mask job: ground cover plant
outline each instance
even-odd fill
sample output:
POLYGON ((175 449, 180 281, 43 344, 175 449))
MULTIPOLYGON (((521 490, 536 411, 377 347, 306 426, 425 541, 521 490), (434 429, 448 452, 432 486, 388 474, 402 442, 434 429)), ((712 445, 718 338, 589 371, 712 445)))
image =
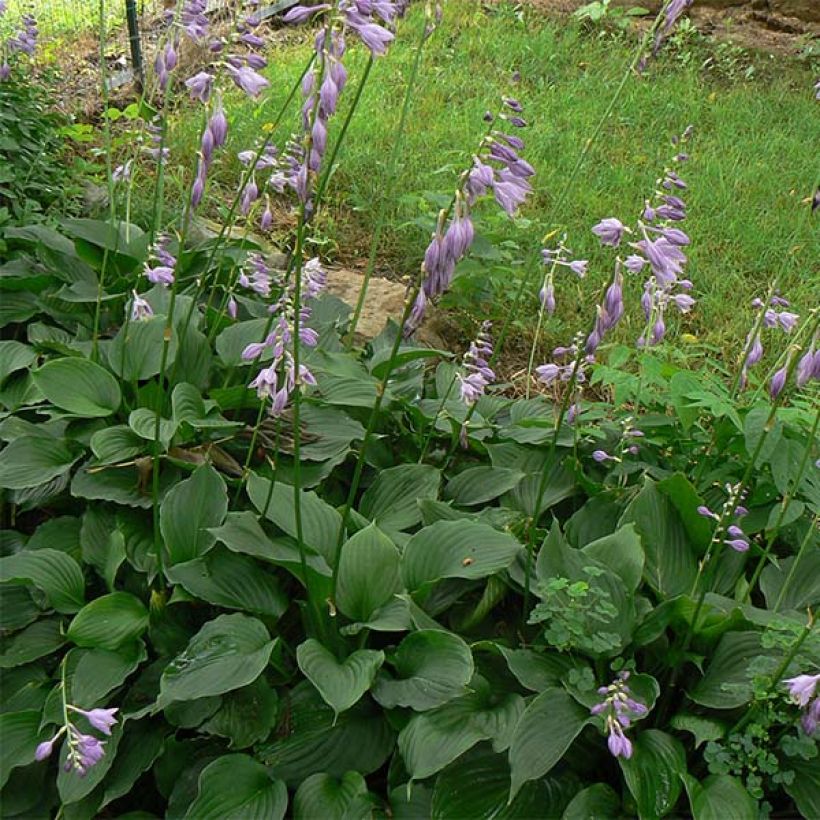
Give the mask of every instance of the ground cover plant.
MULTIPOLYGON (((205 210, 234 125, 229 88, 265 101, 265 25, 245 10, 207 68, 189 76, 178 69, 182 42, 210 42, 203 2, 190 0, 171 10, 145 94, 130 113, 131 151, 115 159, 112 117, 102 123, 109 190, 108 214, 5 228, 0 353, 0 486, 4 495, 0 568, 2 697, 0 771, 4 817, 637 817, 817 816, 820 647, 814 611, 820 598, 819 312, 815 301, 791 302, 776 275, 759 287, 730 359, 693 363, 678 346, 679 319, 698 309, 701 287, 695 273, 698 122, 658 136, 658 162, 636 206, 613 207, 584 226, 601 249, 593 260, 573 255, 574 235, 552 232, 520 255, 499 322, 475 321, 467 349, 434 351, 413 335, 477 248, 485 221, 496 223, 494 242, 522 242, 515 213, 533 194, 540 168, 530 155, 531 114, 516 94, 518 78, 481 108, 482 125, 455 148, 463 162, 446 169, 401 317, 364 346, 355 341, 359 309, 327 295, 321 220, 329 184, 360 112, 339 106, 390 61, 394 40, 414 43, 383 177, 389 195, 408 146, 410 114, 428 49, 449 30, 437 5, 340 1, 291 9, 286 22, 312 25, 313 50, 279 106, 244 146, 234 192, 214 236, 195 237, 195 216, 205 210), (511 395, 493 372, 525 299, 536 299, 526 396, 511 395), (174 156, 168 127, 175 103, 198 109, 197 151, 174 156), (142 225, 128 220, 140 176, 154 181, 152 207, 142 225), (560 347, 541 358, 539 338, 565 310, 560 347), (282 256, 272 254, 269 240, 283 211, 292 224, 282 256), (173 165, 186 166, 182 196, 165 196, 173 165), (580 285, 594 284, 586 315, 571 309, 580 285), (301 107, 293 134, 283 128, 288 106, 301 107)), ((686 4, 671 0, 647 28, 600 123, 658 58, 686 4)), ((389 215, 377 202, 364 293, 389 215)), ((602 124, 575 162, 588 161, 602 124)), ((813 219, 807 199, 796 231, 813 219)))

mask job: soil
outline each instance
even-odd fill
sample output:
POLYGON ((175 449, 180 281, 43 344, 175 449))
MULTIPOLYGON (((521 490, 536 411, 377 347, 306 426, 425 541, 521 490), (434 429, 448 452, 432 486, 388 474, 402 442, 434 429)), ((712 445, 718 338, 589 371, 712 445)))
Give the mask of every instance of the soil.
MULTIPOLYGON (((703 34, 747 48, 779 55, 796 55, 812 40, 820 38, 820 0, 704 0, 696 0, 688 14, 697 29, 703 34)), ((590 0, 524 0, 524 3, 550 16, 566 16, 590 0)), ((657 4, 626 0, 616 0, 619 5, 653 7, 657 4)))

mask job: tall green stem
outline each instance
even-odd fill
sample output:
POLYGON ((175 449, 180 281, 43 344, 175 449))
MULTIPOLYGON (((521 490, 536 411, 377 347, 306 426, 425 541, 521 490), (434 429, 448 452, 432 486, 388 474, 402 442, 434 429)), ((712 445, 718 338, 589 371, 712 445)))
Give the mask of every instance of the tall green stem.
POLYGON ((814 530, 820 522, 820 515, 815 515, 809 527, 786 577, 776 599, 773 609, 774 613, 778 612, 783 602, 786 592, 792 581, 804 554, 814 534, 814 530))

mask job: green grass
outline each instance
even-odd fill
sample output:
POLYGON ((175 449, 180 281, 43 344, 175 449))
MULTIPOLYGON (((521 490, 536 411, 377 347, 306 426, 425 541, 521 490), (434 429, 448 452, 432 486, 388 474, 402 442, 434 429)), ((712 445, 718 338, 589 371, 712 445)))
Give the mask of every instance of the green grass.
MULTIPOLYGON (((4 37, 18 29, 21 15, 33 11, 41 34, 44 38, 75 35, 80 32, 97 29, 100 18, 100 0, 38 0, 33 4, 28 0, 7 0, 8 10, 0 22, 0 33, 4 37)), ((104 0, 105 12, 109 25, 124 19, 124 0, 104 0)), ((152 0, 146 0, 147 8, 151 7, 152 0)))
MULTIPOLYGON (((710 48, 696 41, 665 51, 644 77, 630 79, 616 111, 591 152, 560 213, 553 207, 584 143, 604 111, 630 58, 634 40, 585 32, 570 21, 558 22, 503 6, 489 13, 474 2, 452 0, 445 4, 444 24, 427 46, 396 184, 391 192, 384 189, 385 168, 421 16, 415 11, 403 24, 390 54, 377 62, 353 123, 331 189, 330 207, 319 224, 329 254, 354 264, 366 255, 378 203, 387 195, 389 220, 379 257, 379 271, 393 277, 417 271, 428 233, 418 224, 436 212, 425 192, 449 193, 485 127, 481 115, 512 89, 511 76, 517 69, 523 78, 513 93, 522 100, 529 123, 524 156, 536 167, 535 195, 515 222, 497 217, 494 205, 486 203, 477 210, 478 228, 507 241, 504 259, 480 267, 468 264, 457 303, 479 316, 502 313, 515 271, 511 258, 531 268, 537 260, 541 237, 553 229, 565 230, 577 257, 590 258, 590 275, 582 287, 567 278, 558 284, 560 316, 550 324, 550 344, 577 329, 579 314, 588 311, 613 262, 588 229, 602 217, 613 215, 633 223, 671 151, 669 138, 691 123, 697 131, 684 172, 689 185, 687 229, 692 238, 690 272, 700 304, 680 328, 728 351, 735 351, 749 322, 751 297, 764 291, 774 274, 781 277, 782 290, 805 308, 818 302, 818 220, 809 218, 805 200, 820 175, 817 151, 818 103, 814 101, 812 67, 804 63, 758 56, 751 79, 745 79, 746 57, 732 50, 719 49, 716 69, 701 69, 710 48), (495 285, 488 292, 486 273, 495 285)), ((258 107, 234 94, 229 97, 232 152, 250 147, 277 110, 309 54, 309 32, 301 30, 270 53, 272 96, 258 107)), ((171 143, 176 156, 192 155, 198 130, 185 114, 175 126, 171 143)), ((361 47, 354 47, 346 59, 352 79, 345 96, 349 102, 365 62, 361 47)), ((640 321, 634 301, 622 337, 638 336, 640 321)), ((520 326, 526 331, 538 306, 533 293, 520 326)), ((229 164, 222 178, 235 186, 236 168, 229 164)), ((630 285, 636 300, 641 283, 630 285)))

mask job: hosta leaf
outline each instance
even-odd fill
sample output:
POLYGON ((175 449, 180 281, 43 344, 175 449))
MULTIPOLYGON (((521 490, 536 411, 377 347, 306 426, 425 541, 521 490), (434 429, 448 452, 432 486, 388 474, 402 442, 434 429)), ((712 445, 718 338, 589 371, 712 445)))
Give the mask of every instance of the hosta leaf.
POLYGON ((399 734, 398 746, 409 775, 414 779, 422 779, 438 772, 481 740, 493 740, 494 751, 503 752, 508 746, 517 722, 525 708, 522 696, 510 693, 496 698, 490 697, 489 686, 486 681, 478 680, 478 690, 451 701, 436 709, 415 715, 399 734))
MULTIPOLYGON (((249 344, 262 342, 269 323, 267 318, 260 318, 243 321, 230 325, 217 336, 215 344, 216 350, 223 363, 228 366, 236 366, 244 363, 241 357, 242 352, 249 344)), ((271 358, 272 353, 269 348, 263 352, 258 361, 263 362, 271 358)))
POLYGON ((287 608, 289 602, 276 577, 251 558, 234 553, 218 545, 201 558, 167 567, 166 575, 172 583, 179 584, 190 594, 210 603, 230 609, 235 609, 276 618, 280 617, 287 608))
POLYGON ((510 802, 510 769, 506 756, 494 753, 488 744, 481 744, 461 757, 439 774, 435 782, 430 818, 434 820, 474 820, 478 818, 496 818, 500 820, 533 820, 537 818, 557 818, 578 788, 578 779, 566 773, 560 777, 534 780, 523 784, 514 799, 510 802))
POLYGON ((160 722, 147 719, 137 721, 129 721, 123 732, 123 736, 117 749, 117 755, 110 772, 105 781, 105 788, 100 808, 129 793, 142 773, 148 770, 162 751, 164 741, 168 733, 168 728, 160 722))
POLYGON ((6 341, 0 341, 0 384, 13 372, 26 368, 36 360, 37 354, 34 349, 17 341, 8 340, 6 341))
POLYGON ((392 530, 403 530, 413 527, 421 521, 421 513, 418 503, 418 499, 433 499, 437 497, 440 480, 440 472, 431 466, 419 464, 403 464, 380 471, 374 482, 362 496, 359 510, 363 515, 376 523, 381 529, 392 530))
POLYGON ((22 665, 38 659, 55 651, 61 647, 65 640, 61 628, 62 618, 46 618, 37 621, 15 635, 0 640, 0 669, 6 669, 22 665))
POLYGON ((647 478, 642 489, 627 509, 619 522, 621 526, 628 523, 633 523, 642 540, 645 556, 644 577, 655 592, 665 597, 673 597, 691 590, 697 571, 696 559, 686 529, 672 503, 667 496, 661 493, 653 481, 647 478))
POLYGON ((0 453, 0 488, 17 490, 37 487, 67 472, 79 457, 69 446, 67 442, 39 436, 21 436, 6 446, 0 453))
POLYGON ((413 632, 403 640, 390 660, 395 669, 395 677, 390 677, 384 672, 377 680, 373 690, 374 698, 387 709, 399 706, 409 707, 421 711, 439 706, 463 693, 474 672, 474 663, 469 647, 459 636, 450 633, 430 629, 413 632))
POLYGON ((510 800, 516 796, 524 783, 542 777, 555 766, 590 719, 589 710, 579 705, 563 688, 548 688, 532 700, 518 722, 509 751, 511 777, 510 800))
POLYGON ((168 449, 177 430, 177 423, 172 420, 160 417, 157 428, 157 412, 143 406, 132 411, 129 415, 128 423, 131 430, 139 437, 147 441, 154 442, 158 440, 164 450, 168 449))
POLYGON ((199 788, 197 796, 184 817, 192 820, 282 820, 286 812, 288 800, 287 790, 283 781, 272 778, 266 767, 250 757, 242 754, 234 754, 218 758, 203 769, 199 777, 199 788))
POLYGON ((305 779, 295 793, 293 810, 294 820, 318 820, 318 818, 340 818, 340 820, 369 820, 373 815, 373 805, 368 793, 366 782, 360 773, 351 770, 339 778, 323 773, 317 773, 305 779))
MULTIPOLYGON (((164 315, 157 315, 146 319, 124 323, 108 348, 108 358, 111 369, 125 381, 132 382, 148 379, 159 374, 162 361, 164 337, 167 320, 164 315)), ((176 333, 171 338, 166 356, 166 367, 173 365, 177 351, 176 333)))
POLYGON ((745 704, 752 698, 753 690, 752 681, 748 671, 754 658, 767 654, 761 647, 760 633, 751 631, 745 632, 728 632, 723 635, 707 666, 704 676, 689 693, 692 700, 701 705, 717 709, 731 709, 745 704))
POLYGON ((346 772, 354 770, 366 775, 380 769, 393 750, 395 735, 385 719, 384 714, 365 698, 352 708, 339 715, 335 723, 333 710, 327 706, 311 684, 306 681, 292 689, 282 709, 282 720, 276 732, 277 740, 259 750, 258 758, 271 767, 275 776, 280 777, 291 785, 296 785, 312 774, 322 772, 341 778, 346 772))
POLYGON ((224 693, 248 685, 259 676, 267 664, 274 645, 264 624, 258 620, 241 614, 220 615, 204 625, 188 644, 185 650, 170 662, 161 676, 159 704, 163 706, 177 700, 190 700, 224 693))
POLYGON ((503 656, 510 671, 522 686, 532 691, 541 692, 548 688, 560 685, 562 679, 574 666, 573 662, 563 655, 553 652, 537 652, 527 649, 520 649, 514 650, 498 645, 493 645, 503 656))
POLYGON ((746 789, 741 781, 731 775, 712 775, 701 783, 686 774, 683 779, 689 798, 693 820, 756 820, 759 816, 759 806, 746 789))
POLYGON ((249 685, 228 693, 221 698, 221 703, 217 711, 203 724, 199 727, 199 731, 228 738, 232 749, 243 749, 266 739, 276 723, 279 703, 276 690, 269 686, 262 676, 249 685))
POLYGON ((789 758, 787 766, 795 772, 795 777, 792 782, 784 786, 785 791, 792 797, 799 811, 804 818, 813 818, 820 817, 820 773, 816 758, 807 761, 797 758, 789 758))
POLYGON ((0 746, 0 789, 6 784, 13 768, 26 765, 34 761, 35 750, 38 744, 48 738, 49 734, 47 729, 40 730, 40 710, 26 710, 18 712, 8 712, 0 715, 0 735, 2 739, 0 746))
POLYGON ((138 638, 148 628, 148 613, 143 603, 136 597, 126 592, 116 592, 97 598, 82 608, 77 614, 70 625, 67 634, 68 638, 80 646, 113 650, 138 638))
POLYGON ((89 360, 75 357, 68 357, 48 362, 32 374, 35 385, 52 404, 71 413, 86 417, 104 417, 112 415, 119 408, 122 398, 118 382, 107 370, 89 360))
POLYGON ((602 783, 597 783, 584 789, 574 797, 564 811, 561 820, 591 820, 617 817, 621 815, 621 799, 609 785, 602 783))
POLYGON ((29 582, 45 593, 52 607, 61 613, 75 613, 82 607, 84 602, 85 584, 82 571, 75 560, 63 552, 51 549, 42 549, 35 551, 24 551, 0 559, 0 581, 29 582))
MULTIPOLYGON (((71 702, 82 708, 91 708, 125 681, 147 657, 145 646, 141 641, 119 647, 116 651, 94 648, 76 648, 71 650, 66 657, 67 680, 71 702)), ((55 716, 55 723, 60 721, 60 710, 55 716)))
POLYGON ((339 610, 353 620, 362 622, 370 620, 375 611, 388 602, 401 587, 399 568, 400 556, 394 543, 373 524, 356 533, 343 545, 339 566, 336 604, 339 610))
POLYGON ((512 489, 524 478, 525 474, 520 471, 506 468, 489 466, 476 466, 463 471, 450 480, 447 485, 444 493, 445 497, 453 500, 456 505, 469 506, 485 503, 512 489))
MULTIPOLYGON (((313 492, 302 491, 300 497, 303 542, 324 556, 330 566, 334 562, 337 541, 341 524, 341 515, 333 508, 313 492)), ((293 486, 277 482, 270 494, 270 481, 251 473, 247 483, 247 492, 256 509, 290 536, 297 538, 295 491, 293 486)))
POLYGON ((384 662, 384 652, 369 650, 360 650, 353 653, 340 663, 321 643, 311 638, 301 644, 297 649, 297 661, 300 669, 316 688, 324 700, 334 711, 336 715, 352 707, 371 688, 377 672, 384 662))
POLYGON ((425 584, 445 578, 483 578, 509 566, 522 549, 517 540, 511 536, 485 525, 469 521, 439 521, 421 530, 412 537, 405 547, 401 564, 402 577, 408 589, 417 590, 425 584))
POLYGON ((592 556, 620 576, 630 592, 635 592, 640 584, 644 567, 644 554, 642 544, 633 524, 626 524, 610 535, 605 536, 586 545, 582 550, 584 554, 592 556))
POLYGON ((685 749, 682 744, 675 738, 659 730, 649 729, 639 734, 633 741, 633 756, 628 759, 618 757, 624 778, 637 806, 638 814, 641 819, 663 817, 673 811, 683 787, 682 777, 687 773, 685 749))
POLYGON ((224 480, 210 464, 205 464, 196 469, 190 478, 178 483, 168 493, 160 506, 160 526, 164 541, 169 565, 187 562, 202 556, 215 544, 216 538, 207 529, 220 526, 225 517, 228 505, 227 490, 224 480))
POLYGON ((111 463, 129 460, 146 449, 145 441, 125 425, 116 425, 96 432, 91 438, 90 445, 93 453, 101 463, 111 463))
POLYGON ((820 602, 820 549, 816 547, 804 551, 800 557, 793 556, 780 560, 778 565, 771 564, 764 569, 760 577, 760 588, 765 598, 767 607, 772 609, 779 603, 778 610, 804 610, 807 606, 816 607, 820 602))

